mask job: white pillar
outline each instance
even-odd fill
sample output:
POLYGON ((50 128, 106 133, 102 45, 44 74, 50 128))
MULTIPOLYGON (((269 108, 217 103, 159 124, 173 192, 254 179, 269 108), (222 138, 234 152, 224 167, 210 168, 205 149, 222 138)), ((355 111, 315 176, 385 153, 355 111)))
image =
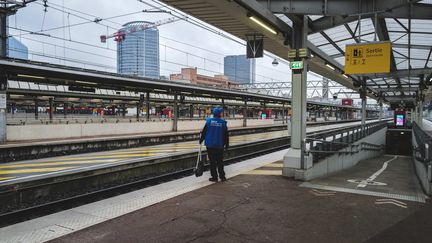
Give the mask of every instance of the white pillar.
POLYGON ((7 136, 6 132, 7 130, 7 126, 6 115, 7 109, 6 111, 7 101, 7 96, 6 92, 7 88, 7 77, 2 75, 1 77, 0 75, 0 144, 2 144, 6 142, 7 136))
POLYGON ((294 22, 293 25, 293 48, 297 49, 297 56, 296 61, 303 61, 303 69, 296 70, 292 70, 292 98, 291 137, 291 145, 284 157, 283 174, 284 176, 293 177, 297 169, 307 169, 312 167, 312 156, 306 156, 304 153, 304 141, 306 137, 306 108, 307 86, 307 76, 308 62, 307 58, 298 58, 298 49, 303 48, 307 48, 308 18, 307 16, 303 16, 302 23, 294 22))

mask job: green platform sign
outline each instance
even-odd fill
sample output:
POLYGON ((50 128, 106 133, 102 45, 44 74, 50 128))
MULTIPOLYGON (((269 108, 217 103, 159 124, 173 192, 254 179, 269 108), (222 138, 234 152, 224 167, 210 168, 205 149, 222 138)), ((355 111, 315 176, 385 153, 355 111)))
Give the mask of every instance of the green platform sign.
POLYGON ((303 69, 303 61, 291 61, 290 64, 290 68, 293 70, 303 69))

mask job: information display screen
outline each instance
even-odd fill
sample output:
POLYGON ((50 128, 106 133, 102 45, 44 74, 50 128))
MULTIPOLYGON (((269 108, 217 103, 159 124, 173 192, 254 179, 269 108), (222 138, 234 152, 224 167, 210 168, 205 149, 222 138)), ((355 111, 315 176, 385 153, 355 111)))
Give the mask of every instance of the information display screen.
POLYGON ((396 126, 404 126, 404 115, 400 114, 397 114, 396 117, 396 126))

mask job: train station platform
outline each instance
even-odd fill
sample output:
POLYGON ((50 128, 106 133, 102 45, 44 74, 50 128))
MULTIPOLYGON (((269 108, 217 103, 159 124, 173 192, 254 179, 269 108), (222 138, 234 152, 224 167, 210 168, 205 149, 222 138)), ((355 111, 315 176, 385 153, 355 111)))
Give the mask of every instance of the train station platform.
MULTIPOLYGON (((66 156, 58 156, 50 158, 25 160, 17 162, 5 162, 0 165, 0 186, 14 184, 20 182, 24 182, 51 177, 89 171, 114 166, 136 162, 138 160, 152 160, 156 158, 170 157, 185 153, 196 152, 199 147, 197 139, 193 141, 181 142, 174 142, 163 144, 125 149, 100 152, 78 154, 66 156)), ((265 132, 254 134, 248 134, 235 136, 231 136, 230 141, 231 146, 285 137, 288 138, 288 130, 279 130, 281 131, 265 132)), ((322 126, 308 127, 307 132, 315 132, 323 130, 336 129, 343 127, 350 126, 359 125, 361 122, 351 122, 340 124, 333 124, 322 126)), ((154 134, 151 138, 157 136, 161 138, 162 134, 158 135, 154 134)))
POLYGON ((284 150, 226 166, 228 181, 216 183, 208 182, 208 171, 201 177, 190 176, 43 217, 2 228, 0 234, 4 242, 39 242, 51 240, 53 242, 267 242, 430 242, 430 230, 432 206, 422 193, 419 184, 414 180, 415 176, 410 157, 386 155, 370 160, 362 161, 350 170, 338 173, 330 177, 309 182, 313 186, 281 176, 282 158, 286 151, 284 150), (348 181, 352 178, 357 179, 360 183, 348 181))

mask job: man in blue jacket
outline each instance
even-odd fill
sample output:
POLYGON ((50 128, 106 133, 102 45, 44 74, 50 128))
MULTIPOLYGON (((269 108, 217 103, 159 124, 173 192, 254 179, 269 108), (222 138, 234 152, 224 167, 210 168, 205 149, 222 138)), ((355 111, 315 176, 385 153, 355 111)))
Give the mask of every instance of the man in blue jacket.
POLYGON ((208 118, 204 127, 201 134, 200 141, 198 142, 202 143, 205 139, 205 144, 207 149, 207 153, 210 161, 211 178, 208 180, 218 182, 218 173, 221 181, 226 181, 224 169, 223 158, 223 154, 224 146, 227 150, 229 146, 229 136, 228 132, 227 123, 224 119, 221 118, 223 113, 223 109, 218 107, 213 109, 213 118, 208 118))

